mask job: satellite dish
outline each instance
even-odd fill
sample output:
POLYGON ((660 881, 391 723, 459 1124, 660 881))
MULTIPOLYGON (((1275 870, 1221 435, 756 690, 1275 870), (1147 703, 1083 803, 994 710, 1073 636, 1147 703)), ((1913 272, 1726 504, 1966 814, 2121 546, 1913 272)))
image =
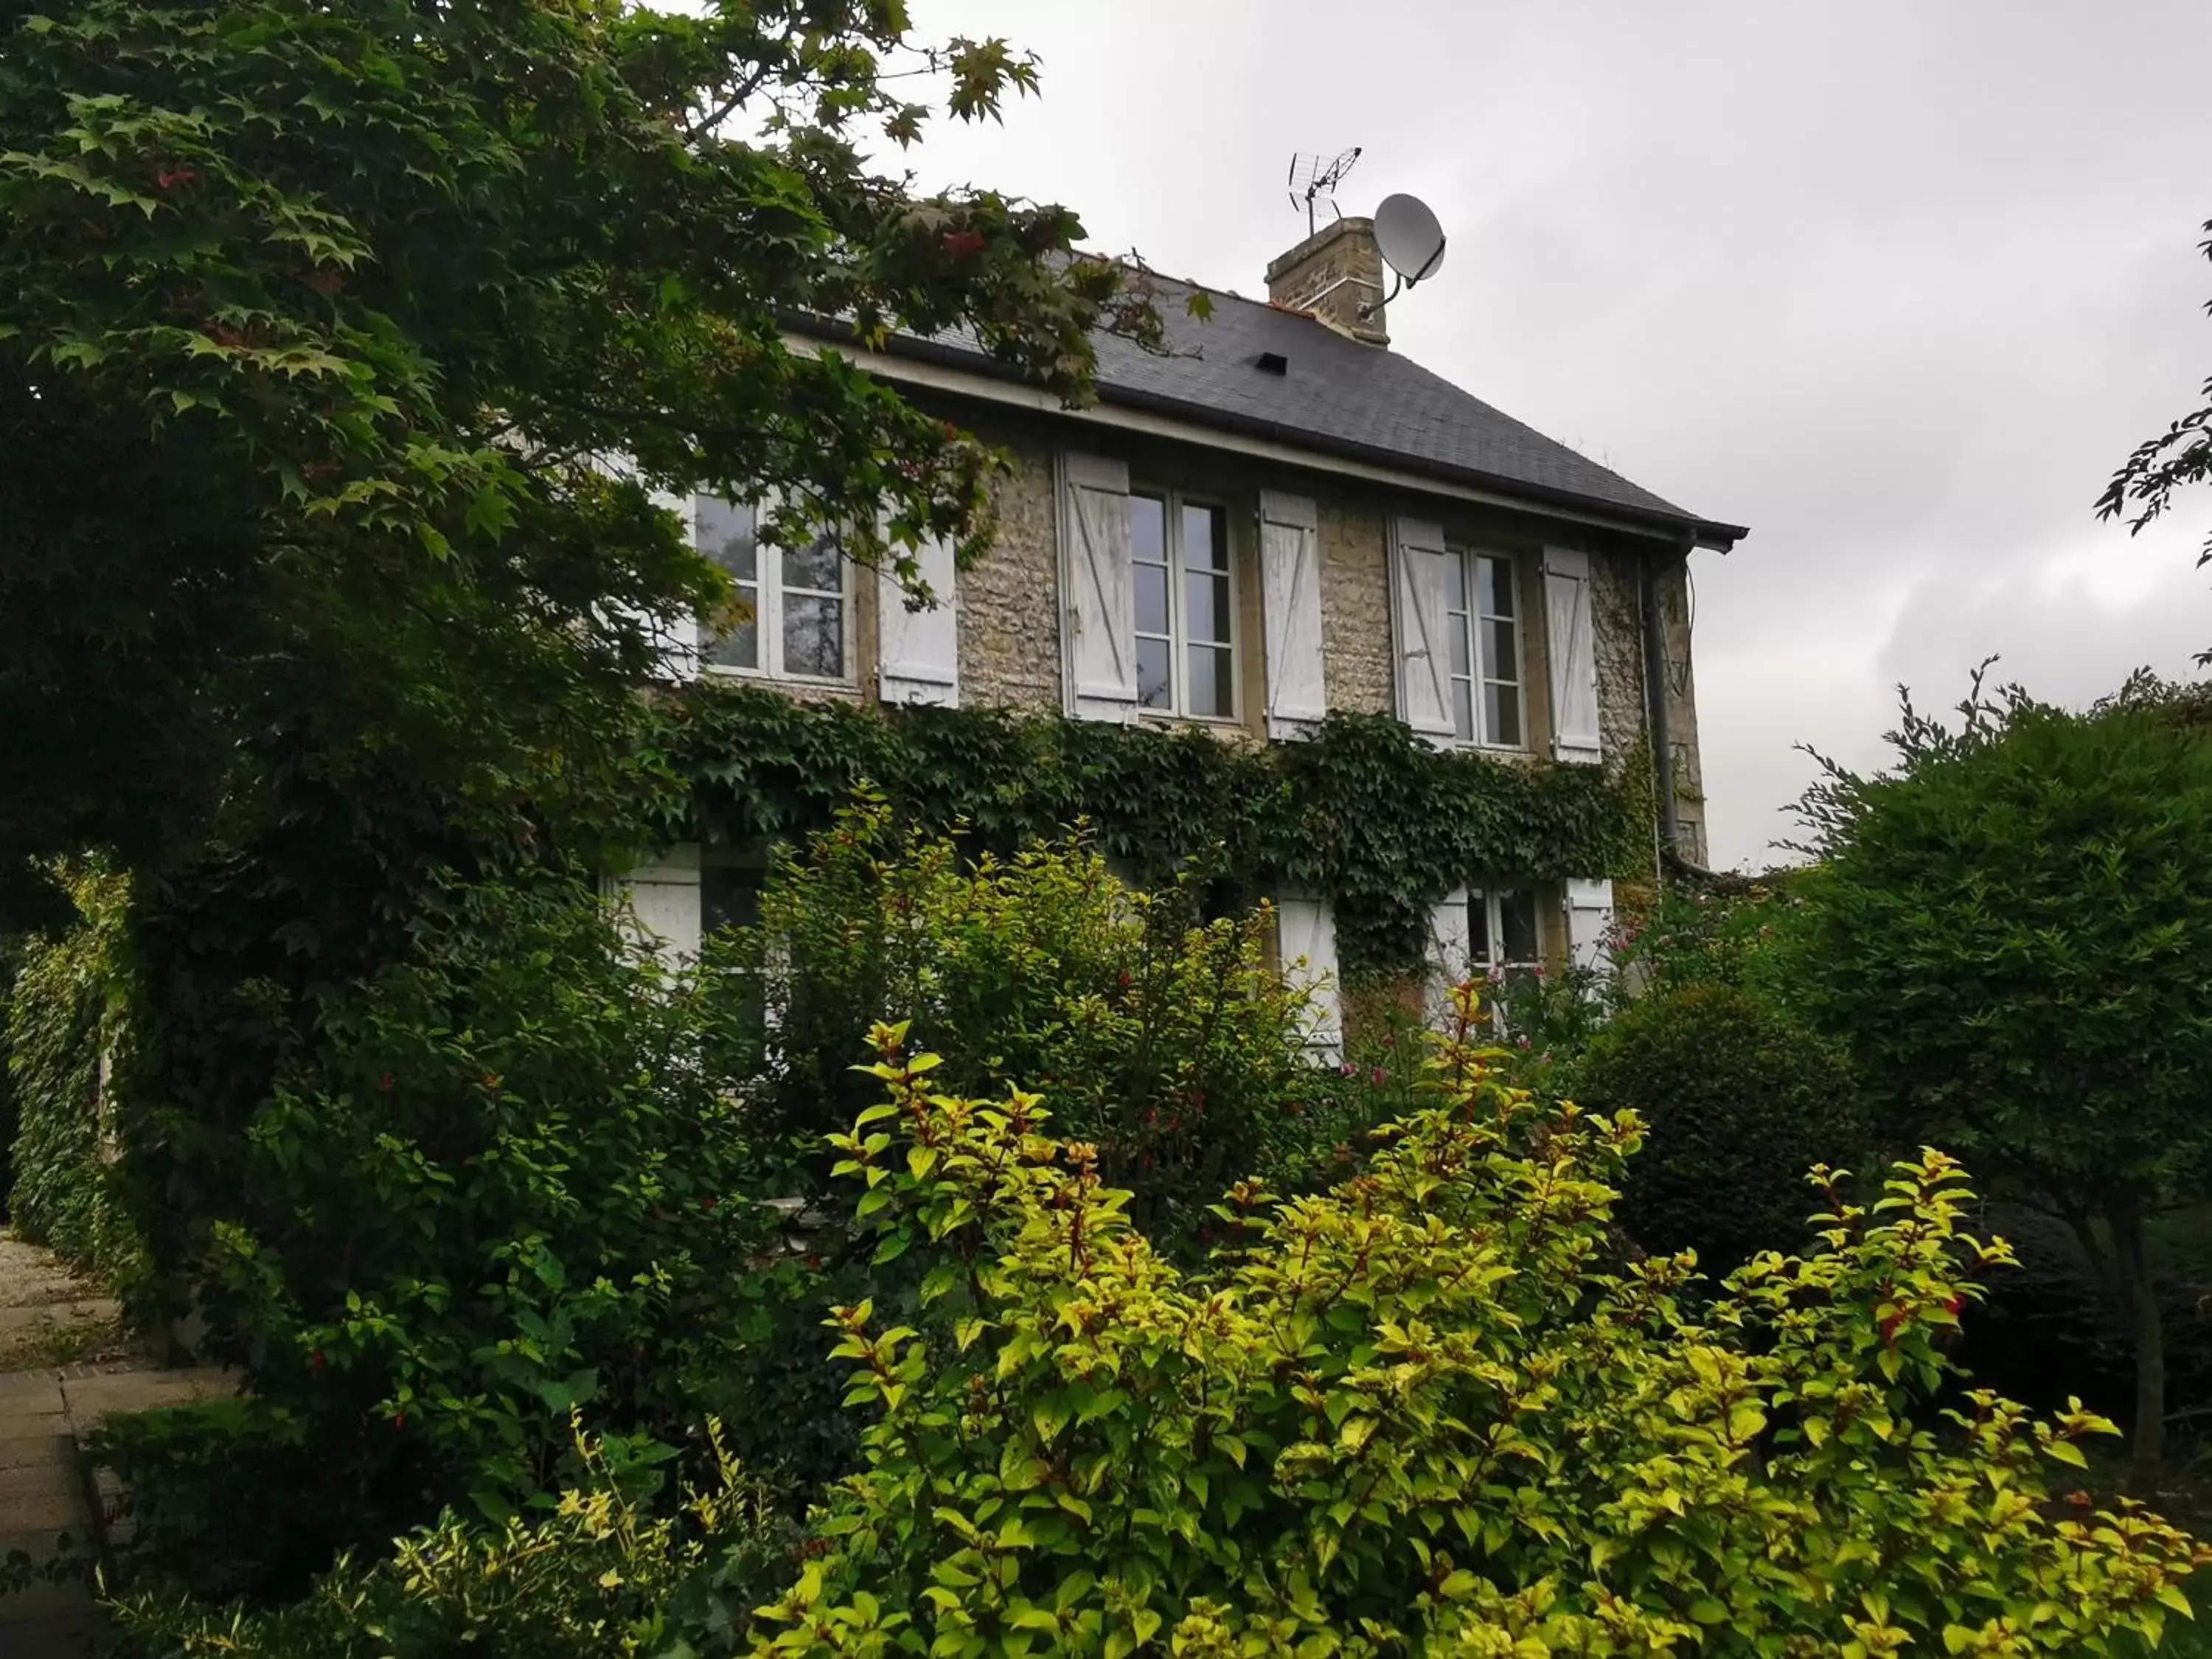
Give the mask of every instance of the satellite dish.
POLYGON ((1422 201, 1410 194, 1396 193, 1383 199, 1373 215, 1374 234, 1382 257, 1408 286, 1431 276, 1441 266, 1447 238, 1434 212, 1422 201))

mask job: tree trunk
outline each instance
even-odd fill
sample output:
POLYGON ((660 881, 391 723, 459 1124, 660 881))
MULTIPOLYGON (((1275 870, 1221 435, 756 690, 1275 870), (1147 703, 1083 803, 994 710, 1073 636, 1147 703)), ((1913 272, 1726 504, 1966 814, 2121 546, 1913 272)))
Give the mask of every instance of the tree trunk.
POLYGON ((2145 1251, 2141 1216, 2130 1211, 2112 1214, 2110 1224, 2132 1327, 2136 1369, 2135 1414, 2131 1447, 2131 1483, 2138 1491, 2148 1492, 2161 1472, 2165 1445, 2166 1368, 2161 1316, 2145 1251))

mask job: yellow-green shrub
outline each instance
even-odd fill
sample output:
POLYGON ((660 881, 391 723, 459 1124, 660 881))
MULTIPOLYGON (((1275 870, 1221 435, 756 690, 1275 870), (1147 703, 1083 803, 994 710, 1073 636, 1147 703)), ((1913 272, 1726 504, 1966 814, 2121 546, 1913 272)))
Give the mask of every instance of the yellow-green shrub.
POLYGON ((866 1303, 839 1313, 852 1402, 872 1412, 865 1470, 840 1486, 820 1525, 828 1547, 768 1615, 783 1652, 1316 1654, 1421 1650, 1475 1654, 2109 1652, 2123 1630, 2156 1635, 2181 1577, 2211 1554, 2141 1509, 2052 1500, 2046 1474, 2083 1462, 2079 1440, 2110 1426, 2077 1410, 2047 1424, 1984 1392, 1937 1410, 1946 1340, 2006 1248, 1960 1232, 1964 1177, 1938 1152, 1897 1166, 1873 1212, 1830 1198, 1818 1248, 1802 1258, 1765 1254, 1739 1270, 1696 1324, 1677 1306, 1680 1259, 1617 1264, 1608 1236, 1618 1182, 1642 1126, 1542 1103, 1498 1080, 1470 992, 1461 991, 1461 1032, 1431 1061, 1433 1105, 1387 1130, 1368 1170, 1326 1195, 1280 1202, 1247 1187, 1221 1207, 1233 1239, 1188 1278, 1165 1264, 1127 1219, 1091 1146, 1052 1140, 1036 1095, 985 1103, 933 1092, 933 1057, 905 1058, 901 1030, 879 1029, 878 1076, 890 1092, 842 1142, 865 1218, 930 1237, 941 1254, 918 1326, 878 1329, 866 1303))

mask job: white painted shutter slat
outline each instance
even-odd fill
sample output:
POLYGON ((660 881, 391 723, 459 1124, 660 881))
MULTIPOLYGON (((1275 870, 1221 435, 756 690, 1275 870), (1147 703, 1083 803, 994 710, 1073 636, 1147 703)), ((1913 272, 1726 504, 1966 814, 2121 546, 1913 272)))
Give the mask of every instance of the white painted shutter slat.
POLYGON ((1316 507, 1311 497, 1267 490, 1261 496, 1261 530, 1268 736, 1281 740, 1308 735, 1327 712, 1316 507))
POLYGON ((1449 1015, 1449 989, 1471 976, 1470 890, 1461 886, 1431 906, 1426 956, 1430 973, 1425 1003, 1431 1025, 1442 1025, 1449 1015))
POLYGON ((1416 732, 1441 745, 1453 741, 1454 727, 1450 692, 1449 643, 1443 633, 1447 624, 1448 552, 1440 525, 1403 518, 1394 520, 1392 556, 1393 611, 1400 716, 1416 732))
POLYGON ((1310 1009, 1312 1021, 1305 1042, 1310 1055, 1334 1061, 1340 1056, 1342 1043, 1341 1006, 1338 986, 1338 963, 1333 910, 1328 901, 1287 897, 1278 902, 1279 942, 1285 981, 1312 994, 1310 1009))
POLYGON ((1588 763, 1602 758, 1589 561, 1587 554, 1577 550, 1547 548, 1543 565, 1549 658, 1553 755, 1559 760, 1588 763))
POLYGON ((671 969, 698 954, 702 937, 699 848, 694 843, 675 847, 615 878, 611 884, 617 899, 628 902, 630 915, 625 928, 637 942, 651 946, 671 969))
POLYGON ((1609 879, 1571 878, 1565 883, 1570 952, 1576 965, 1599 972, 1609 969, 1612 958, 1607 949, 1614 916, 1613 885, 1609 879))
POLYGON ((880 571, 878 589, 879 694, 884 702, 958 706, 958 636, 957 578, 951 544, 935 539, 924 542, 915 552, 921 575, 933 591, 935 605, 921 610, 909 609, 906 590, 889 563, 880 571))
POLYGON ((1125 462, 1093 455, 1066 452, 1060 456, 1060 526, 1067 710, 1077 718, 1120 723, 1133 722, 1138 714, 1133 589, 1128 514, 1128 473, 1125 462))

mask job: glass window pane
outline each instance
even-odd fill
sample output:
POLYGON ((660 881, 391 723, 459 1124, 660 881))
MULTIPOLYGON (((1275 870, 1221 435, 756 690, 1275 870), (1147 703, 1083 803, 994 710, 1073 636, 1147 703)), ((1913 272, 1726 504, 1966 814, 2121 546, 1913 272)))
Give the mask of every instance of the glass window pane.
POLYGON ((1510 619, 1486 621, 1482 625, 1485 632, 1487 659, 1485 665, 1487 677, 1498 680, 1517 683, 1521 678, 1518 662, 1515 625, 1510 619))
POLYGON ((1470 952, 1470 968, 1478 974, 1492 962, 1490 936, 1488 896, 1484 891, 1477 890, 1471 894, 1468 902, 1470 952))
POLYGON ((1463 740, 1473 740, 1476 735, 1474 720, 1474 708, 1471 681, 1462 678, 1453 681, 1455 735, 1463 740))
POLYGON ((729 624, 708 642, 703 653, 708 663, 750 670, 759 669, 758 590, 756 584, 737 584, 728 612, 729 624))
POLYGON ((1483 700, 1486 722, 1485 742, 1516 746, 1523 743, 1520 691, 1516 686, 1486 683, 1483 700))
POLYGON ((718 866, 711 863, 702 866, 701 890, 702 923, 708 932, 724 927, 750 927, 758 924, 765 872, 758 867, 718 866))
POLYGON ((1137 681, 1140 704, 1146 708, 1164 709, 1171 707, 1171 644, 1165 639, 1139 638, 1136 642, 1137 681))
POLYGON ((1182 507, 1183 560, 1188 569, 1225 571, 1229 568, 1224 515, 1218 508, 1210 506, 1187 503, 1182 507))
POLYGON ((1447 577, 1447 605, 1449 610, 1463 613, 1468 611, 1465 563, 1462 556, 1455 553, 1444 561, 1447 577))
POLYGON ((1225 574, 1192 572, 1186 574, 1185 637, 1193 643, 1229 644, 1231 637, 1229 580, 1225 574))
POLYGON ((1133 557, 1140 561, 1165 562, 1165 503, 1158 497, 1133 494, 1128 499, 1133 557))
POLYGON ((1166 635, 1169 631, 1169 604, 1168 572, 1163 564, 1139 562, 1133 567, 1136 629, 1140 634, 1166 635))
POLYGON ((1463 677, 1471 676, 1473 672, 1470 660, 1469 639, 1464 617, 1455 616, 1449 618, 1446 630, 1449 638, 1449 653, 1452 673, 1463 677))
POLYGON ((750 581, 757 580, 757 550, 755 514, 751 506, 701 495, 695 501, 697 545, 701 554, 738 580, 750 581))
POLYGON ((1534 963, 1539 959, 1535 896, 1533 890, 1522 889, 1504 890, 1499 896, 1501 942, 1504 961, 1513 963, 1534 963))
POLYGON ((802 589, 836 593, 842 592, 844 559, 837 538, 826 534, 817 538, 808 548, 786 550, 782 556, 782 583, 785 590, 802 589))
POLYGON ((1193 715, 1224 718, 1231 715, 1234 707, 1232 652, 1224 647, 1194 645, 1189 648, 1190 675, 1187 713, 1193 715))
POLYGON ((843 602, 840 599, 787 594, 783 602, 783 672, 789 675, 841 678, 844 672, 843 630, 843 602))
POLYGON ((1510 560, 1485 557, 1479 560, 1478 584, 1484 615, 1497 617, 1511 617, 1516 615, 1515 593, 1510 560))

